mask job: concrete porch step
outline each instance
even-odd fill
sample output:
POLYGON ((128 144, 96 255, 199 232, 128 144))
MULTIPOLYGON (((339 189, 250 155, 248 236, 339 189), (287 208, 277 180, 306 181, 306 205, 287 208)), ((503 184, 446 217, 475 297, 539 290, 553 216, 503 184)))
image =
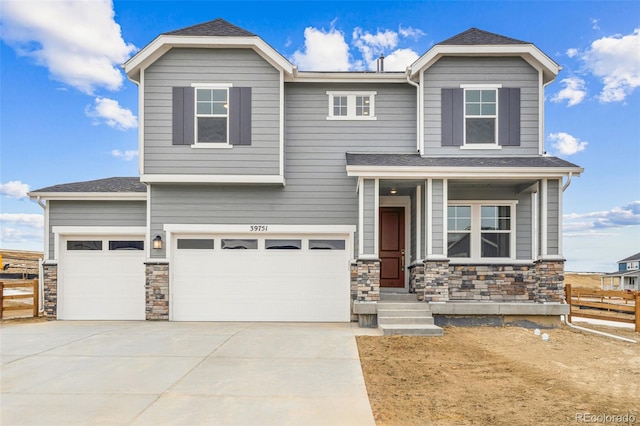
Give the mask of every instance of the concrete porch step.
POLYGON ((381 302, 389 301, 410 302, 417 302, 417 297, 415 293, 393 293, 381 292, 380 295, 381 302))
POLYGON ((404 324, 417 325, 421 324, 426 325, 434 325, 434 318, 431 316, 398 316, 388 317, 378 315, 378 325, 399 325, 404 324))
POLYGON ((386 325, 379 325, 379 327, 383 332, 384 335, 392 335, 415 336, 443 336, 443 329, 434 325, 427 325, 421 324, 417 325, 405 324, 397 324, 393 325, 390 324, 386 325))

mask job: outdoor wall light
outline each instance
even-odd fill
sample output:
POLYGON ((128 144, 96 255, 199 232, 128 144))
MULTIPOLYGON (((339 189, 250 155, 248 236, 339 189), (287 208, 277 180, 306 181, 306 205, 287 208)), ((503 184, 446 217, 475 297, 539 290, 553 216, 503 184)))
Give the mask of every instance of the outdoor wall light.
POLYGON ((162 237, 159 235, 157 235, 153 240, 153 248, 156 249, 162 249, 163 242, 162 241, 162 237))
POLYGON ((397 190, 396 188, 392 188, 390 191, 390 194, 394 195, 397 194, 397 190))

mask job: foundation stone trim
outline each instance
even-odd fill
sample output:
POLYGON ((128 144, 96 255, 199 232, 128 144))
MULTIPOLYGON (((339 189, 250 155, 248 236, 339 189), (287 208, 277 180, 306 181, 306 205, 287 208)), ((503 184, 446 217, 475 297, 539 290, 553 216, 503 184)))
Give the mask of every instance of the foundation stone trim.
POLYGON ((58 279, 58 264, 51 264, 43 263, 43 289, 44 297, 43 304, 45 317, 52 319, 57 319, 57 301, 58 279))
POLYGON ((165 262, 147 262, 145 265, 145 278, 146 306, 145 311, 147 320, 169 320, 169 264, 165 262))

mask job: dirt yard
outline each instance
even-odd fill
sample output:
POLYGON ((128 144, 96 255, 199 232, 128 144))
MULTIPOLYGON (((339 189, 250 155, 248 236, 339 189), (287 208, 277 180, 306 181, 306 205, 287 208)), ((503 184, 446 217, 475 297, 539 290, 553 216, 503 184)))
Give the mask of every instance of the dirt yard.
MULTIPOLYGON (((532 330, 517 327, 495 328, 484 327, 472 328, 445 327, 444 337, 383 337, 359 336, 357 340, 366 383, 377 425, 540 425, 578 425, 576 420, 587 419, 593 424, 603 424, 586 415, 628 415, 636 424, 640 424, 640 343, 633 344, 567 328, 540 330, 550 336, 546 342, 532 330)), ((640 334, 627 329, 597 327, 601 330, 640 341, 640 334)))
MULTIPOLYGON (((601 289, 601 277, 604 275, 600 273, 587 273, 565 272, 565 278, 564 283, 569 284, 573 287, 578 288, 582 288, 601 289)), ((605 284, 609 284, 609 280, 605 279, 605 284)))

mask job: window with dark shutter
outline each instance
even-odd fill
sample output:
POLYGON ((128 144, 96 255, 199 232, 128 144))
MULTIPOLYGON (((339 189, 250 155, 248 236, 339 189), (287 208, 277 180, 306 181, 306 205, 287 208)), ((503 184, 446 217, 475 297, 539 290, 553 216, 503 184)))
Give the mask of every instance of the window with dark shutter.
POLYGON ((456 88, 443 88, 441 91, 441 140, 442 146, 463 146, 464 118, 464 90, 456 88))
POLYGON ((233 87, 229 89, 229 143, 232 145, 251 145, 251 92, 251 87, 233 87))
POLYGON ((172 145, 192 145, 195 141, 194 117, 195 109, 195 90, 191 87, 173 87, 173 102, 172 109, 173 130, 172 145))
POLYGON ((500 88, 498 92, 499 115, 498 122, 498 143, 502 146, 520 146, 520 130, 521 126, 520 113, 520 88, 500 88))

